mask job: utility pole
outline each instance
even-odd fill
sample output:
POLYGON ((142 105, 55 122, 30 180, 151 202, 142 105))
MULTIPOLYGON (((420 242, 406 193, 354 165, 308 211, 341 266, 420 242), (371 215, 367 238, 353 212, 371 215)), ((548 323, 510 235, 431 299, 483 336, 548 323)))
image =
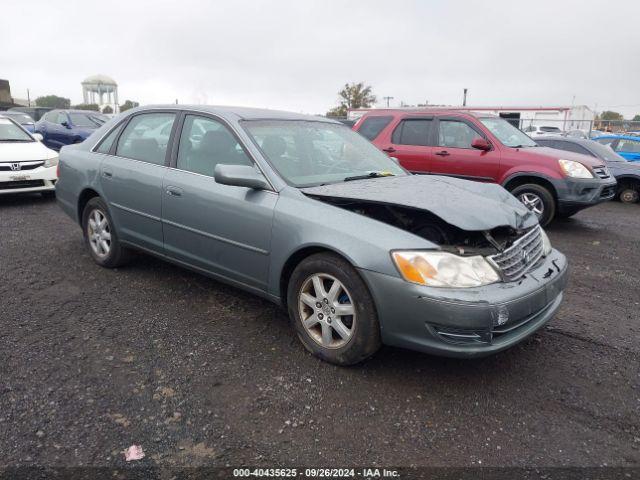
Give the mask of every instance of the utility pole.
POLYGON ((463 106, 466 106, 467 102, 467 94, 468 90, 469 89, 465 88, 463 90, 463 106))
POLYGON ((388 109, 390 105, 390 100, 395 98, 391 96, 386 96, 382 98, 386 101, 386 105, 388 109))
POLYGON ((28 88, 27 89, 27 95, 28 103, 28 107, 30 107, 30 92, 28 88))

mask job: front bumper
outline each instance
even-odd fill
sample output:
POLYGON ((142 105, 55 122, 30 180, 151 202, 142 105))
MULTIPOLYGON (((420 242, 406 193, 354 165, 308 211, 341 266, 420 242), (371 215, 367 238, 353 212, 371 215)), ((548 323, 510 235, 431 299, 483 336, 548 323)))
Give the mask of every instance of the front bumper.
POLYGON ((466 358, 484 356, 504 350, 528 337, 551 319, 559 307, 567 281, 567 259, 559 252, 555 250, 517 282, 499 283, 476 288, 450 289, 427 287, 409 283, 400 278, 365 270, 359 270, 375 298, 381 329, 383 343, 439 355, 466 358))
POLYGON ((607 180, 596 179, 576 179, 568 178, 561 180, 551 180, 557 193, 558 201, 558 208, 561 213, 572 213, 611 199, 616 195, 617 181, 612 177, 607 180))
POLYGON ((15 171, 0 171, 0 195, 5 194, 33 192, 50 191, 54 191, 57 178, 57 166, 47 167, 42 166, 31 170, 15 171))

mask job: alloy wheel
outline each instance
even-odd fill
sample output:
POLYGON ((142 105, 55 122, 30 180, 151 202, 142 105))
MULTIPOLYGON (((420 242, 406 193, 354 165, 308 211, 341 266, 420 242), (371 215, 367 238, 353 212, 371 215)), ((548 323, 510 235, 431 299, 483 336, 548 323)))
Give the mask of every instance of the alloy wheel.
POLYGON ((304 281, 298 295, 298 309, 301 322, 310 337, 322 347, 335 349, 344 346, 353 337, 356 319, 355 307, 350 294, 344 285, 336 278, 328 274, 321 273, 312 275, 304 281))
POLYGON ((519 195, 519 199, 527 208, 535 213, 539 217, 543 216, 544 208, 544 204, 541 198, 537 194, 530 192, 526 192, 519 195))
POLYGON ((87 236, 92 250, 98 257, 103 258, 109 255, 111 248, 111 234, 109 222, 104 212, 99 209, 95 209, 90 212, 87 224, 87 236))

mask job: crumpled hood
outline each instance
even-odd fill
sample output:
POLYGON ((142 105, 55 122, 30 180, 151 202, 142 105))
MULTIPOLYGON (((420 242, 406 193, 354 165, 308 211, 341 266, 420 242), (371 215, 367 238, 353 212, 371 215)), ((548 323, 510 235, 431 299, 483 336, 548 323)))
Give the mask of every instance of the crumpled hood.
POLYGON ((428 211, 450 224, 467 231, 482 231, 504 226, 520 229, 531 227, 538 223, 537 217, 501 186, 495 184, 481 183, 443 176, 409 175, 407 176, 385 177, 346 182, 300 189, 305 194, 312 197, 325 197, 366 201, 383 204, 390 204, 428 211))

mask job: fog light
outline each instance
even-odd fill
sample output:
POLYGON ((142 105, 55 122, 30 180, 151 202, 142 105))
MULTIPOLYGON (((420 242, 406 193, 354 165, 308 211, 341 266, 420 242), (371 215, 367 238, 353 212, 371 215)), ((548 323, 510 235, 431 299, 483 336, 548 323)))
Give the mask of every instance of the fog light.
POLYGON ((506 306, 500 306, 497 311, 497 315, 495 319, 496 325, 500 326, 508 322, 509 318, 509 312, 506 306))

